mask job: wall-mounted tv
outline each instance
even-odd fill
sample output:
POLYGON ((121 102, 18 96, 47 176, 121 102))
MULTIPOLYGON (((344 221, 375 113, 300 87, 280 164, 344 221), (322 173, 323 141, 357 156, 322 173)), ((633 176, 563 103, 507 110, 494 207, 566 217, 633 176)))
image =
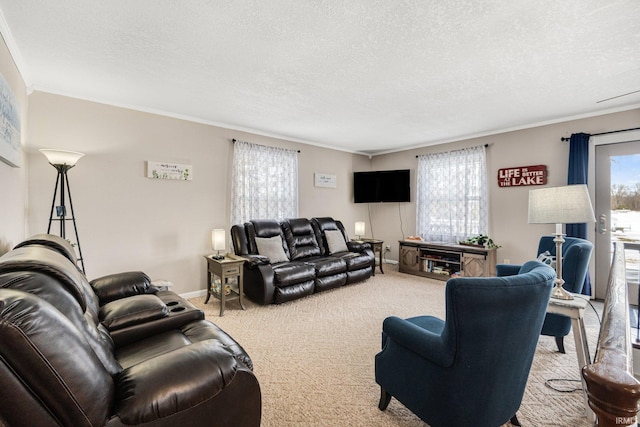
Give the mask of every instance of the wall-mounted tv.
POLYGON ((392 170, 378 171, 354 172, 354 203, 404 202, 410 202, 410 169, 403 170, 392 170))

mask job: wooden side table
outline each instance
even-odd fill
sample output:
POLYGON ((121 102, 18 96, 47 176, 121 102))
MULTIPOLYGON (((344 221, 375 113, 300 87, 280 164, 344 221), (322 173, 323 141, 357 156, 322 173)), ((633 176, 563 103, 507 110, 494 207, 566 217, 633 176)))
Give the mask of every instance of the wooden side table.
MULTIPOLYGON (((547 313, 552 313, 562 315, 570 318, 571 320, 577 356, 579 373, 581 374, 584 366, 591 363, 586 332, 584 324, 584 311, 588 303, 586 298, 573 294, 575 299, 569 300, 563 300, 550 298, 547 309, 547 313)), ((584 378, 582 378, 583 397, 585 404, 586 417, 590 423, 593 423, 595 416, 588 403, 587 390, 584 378)))
POLYGON ((238 299, 241 307, 244 311, 243 288, 243 264, 246 259, 228 253, 223 259, 216 259, 211 255, 204 257, 207 261, 207 296, 204 303, 208 303, 209 299, 212 295, 216 298, 220 300, 220 316, 223 316, 225 308, 226 301, 238 299), (214 283, 219 283, 219 287, 214 290, 214 283), (227 296, 227 285, 229 288, 229 293, 227 296))
MULTIPOLYGON (((358 239, 352 241, 359 242, 369 243, 371 246, 375 257, 375 253, 378 252, 379 254, 379 264, 380 272, 384 275, 383 266, 383 245, 384 241, 375 239, 362 238, 358 239)), ((373 276, 375 276, 375 266, 374 264, 373 272, 373 276)))

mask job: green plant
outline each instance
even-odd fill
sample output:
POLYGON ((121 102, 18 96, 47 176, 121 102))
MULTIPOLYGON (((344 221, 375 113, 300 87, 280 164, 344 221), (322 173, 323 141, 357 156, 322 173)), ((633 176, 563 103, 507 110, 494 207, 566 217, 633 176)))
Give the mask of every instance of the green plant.
POLYGON ((502 246, 496 244, 489 236, 481 234, 473 236, 459 243, 464 244, 470 244, 482 246, 491 249, 496 249, 502 246))

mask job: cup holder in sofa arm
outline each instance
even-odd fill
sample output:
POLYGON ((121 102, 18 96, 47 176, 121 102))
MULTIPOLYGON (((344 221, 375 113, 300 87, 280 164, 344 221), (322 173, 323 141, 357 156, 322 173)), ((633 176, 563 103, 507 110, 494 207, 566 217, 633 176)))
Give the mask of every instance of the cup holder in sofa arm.
POLYGON ((165 303, 167 304, 166 305, 171 307, 172 306, 177 305, 180 303, 177 301, 169 301, 165 303))
POLYGON ((177 306, 172 308, 169 310, 173 313, 181 312, 185 310, 186 310, 186 308, 181 306, 177 306))

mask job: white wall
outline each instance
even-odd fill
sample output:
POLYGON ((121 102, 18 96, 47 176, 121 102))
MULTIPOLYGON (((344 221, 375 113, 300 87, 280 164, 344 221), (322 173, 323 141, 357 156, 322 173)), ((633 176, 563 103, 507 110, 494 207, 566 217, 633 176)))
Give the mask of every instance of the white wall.
POLYGON ((27 150, 27 162, 29 166, 29 235, 46 231, 56 175, 55 170, 37 150, 42 147, 79 151, 86 154, 69 173, 69 178, 78 228, 88 278, 126 270, 143 270, 153 277, 172 281, 177 292, 186 293, 205 289, 206 276, 204 255, 211 253, 210 230, 214 228, 229 228, 230 207, 229 203, 233 138, 268 145, 299 149, 299 213, 301 217, 330 216, 343 220, 348 227, 355 221, 357 211, 352 203, 351 177, 353 170, 369 166, 368 157, 234 131, 196 123, 34 91, 30 98, 30 133, 27 150), (146 160, 193 164, 193 181, 152 180, 145 177, 146 160), (337 175, 337 188, 320 188, 313 185, 314 172, 337 175))
MULTIPOLYGON (((528 191, 534 187, 528 186, 524 187, 500 188, 497 183, 497 171, 501 168, 542 164, 548 166, 548 187, 566 185, 568 164, 569 142, 562 142, 561 138, 578 132, 595 133, 637 127, 640 120, 640 109, 577 120, 440 145, 377 156, 373 158, 371 168, 375 170, 411 168, 413 183, 417 166, 416 155, 454 150, 466 147, 488 144, 487 153, 490 200, 490 217, 489 234, 502 247, 498 251, 498 262, 508 259, 513 263, 521 263, 535 256, 539 237, 545 234, 553 234, 554 225, 527 224, 528 191)), ((401 222, 405 235, 416 234, 416 205, 412 203, 370 205, 376 237, 392 243, 394 248, 388 258, 398 260, 398 240, 402 238, 400 230, 401 222)), ((412 188, 412 200, 415 200, 415 188, 412 188)))
POLYGON ((490 234, 501 247, 497 259, 520 263, 534 256, 539 236, 552 233, 552 226, 526 224, 528 187, 502 188, 497 187, 497 169, 506 167, 546 164, 549 171, 549 186, 565 185, 567 172, 568 144, 559 140, 575 132, 594 133, 636 127, 640 119, 640 109, 440 145, 375 156, 371 159, 365 156, 256 135, 34 91, 27 99, 25 86, 5 45, 0 43, 0 70, 13 89, 23 112, 22 133, 25 159, 23 168, 12 168, 0 162, 0 197, 3 207, 0 211, 0 252, 29 235, 46 231, 56 172, 36 149, 55 148, 80 151, 87 154, 70 173, 71 186, 87 273, 90 278, 123 270, 138 269, 148 272, 152 277, 171 280, 180 294, 205 289, 205 264, 202 256, 210 252, 209 232, 214 228, 229 228, 229 194, 233 138, 274 146, 299 149, 300 217, 329 216, 342 220, 351 235, 355 221, 362 220, 367 223, 367 235, 382 239, 393 247, 388 259, 398 259, 398 240, 415 233, 415 203, 387 204, 352 204, 352 175, 354 171, 410 168, 414 182, 418 154, 451 150, 468 146, 487 144, 490 188, 490 234), (189 182, 151 180, 144 177, 145 160, 194 164, 194 180, 189 182), (312 180, 315 172, 337 175, 337 189, 315 187, 312 180))
MULTIPOLYGON (((17 168, 0 161, 0 255, 6 252, 25 237, 26 187, 27 166, 23 156, 23 166, 17 168)), ((9 85, 18 104, 20 110, 21 124, 21 143, 24 147, 27 134, 28 117, 27 116, 28 104, 25 84, 20 75, 3 39, 0 39, 0 72, 9 85)))

